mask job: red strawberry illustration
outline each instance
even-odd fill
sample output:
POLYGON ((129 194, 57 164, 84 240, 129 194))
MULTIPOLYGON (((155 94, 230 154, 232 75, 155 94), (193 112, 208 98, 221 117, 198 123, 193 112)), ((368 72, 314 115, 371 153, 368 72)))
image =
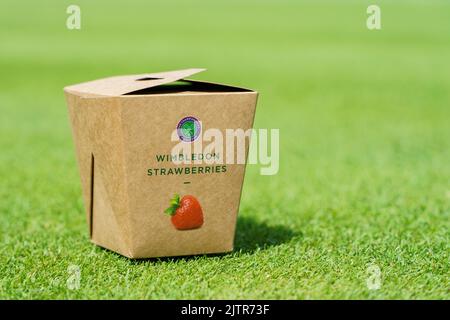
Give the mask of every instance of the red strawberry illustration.
POLYGON ((170 207, 165 210, 165 213, 171 216, 171 221, 175 228, 179 230, 184 230, 195 229, 200 228, 203 224, 203 214, 202 209, 199 202, 194 196, 190 195, 186 195, 181 198, 177 193, 170 201, 170 207))

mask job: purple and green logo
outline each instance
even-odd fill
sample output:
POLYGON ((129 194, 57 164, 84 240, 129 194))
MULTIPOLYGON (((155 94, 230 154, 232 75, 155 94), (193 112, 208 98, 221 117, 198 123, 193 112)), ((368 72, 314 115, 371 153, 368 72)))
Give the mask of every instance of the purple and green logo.
POLYGON ((181 141, 188 142, 192 142, 198 138, 200 134, 201 130, 201 125, 200 121, 196 118, 192 116, 188 116, 180 120, 177 126, 177 134, 181 141))

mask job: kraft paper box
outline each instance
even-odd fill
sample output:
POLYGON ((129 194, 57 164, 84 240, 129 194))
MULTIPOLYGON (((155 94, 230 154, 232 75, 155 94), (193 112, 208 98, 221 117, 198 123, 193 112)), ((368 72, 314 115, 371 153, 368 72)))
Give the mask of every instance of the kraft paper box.
MULTIPOLYGON (((224 151, 194 152, 186 154, 171 151, 178 144, 192 145, 210 128, 216 128, 225 135, 226 129, 252 129, 257 97, 257 93, 251 90, 224 85, 184 79, 204 69, 189 69, 176 71, 112 77, 64 87, 74 138, 90 237, 93 243, 131 258, 142 258, 228 252, 233 250, 236 223, 245 169, 245 163, 227 163, 225 154, 233 151, 224 147, 224 151), (191 163, 175 163, 173 159, 184 160, 191 158, 191 163), (224 163, 206 163, 206 158, 220 160, 224 163)), ((247 158, 249 140, 246 141, 245 154, 247 158)))

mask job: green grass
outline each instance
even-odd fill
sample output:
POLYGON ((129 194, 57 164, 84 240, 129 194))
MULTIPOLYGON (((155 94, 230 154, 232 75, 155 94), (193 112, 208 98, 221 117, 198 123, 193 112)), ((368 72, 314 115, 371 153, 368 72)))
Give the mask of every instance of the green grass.
POLYGON ((382 31, 368 31, 365 26, 367 2, 363 1, 214 1, 134 1, 76 1, 82 8, 82 30, 72 31, 65 29, 66 7, 74 1, 19 1, 4 0, 0 15, 0 298, 225 298, 314 299, 333 298, 356 299, 449 298, 450 136, 450 4, 444 1, 376 1, 382 7, 382 31), (261 92, 255 126, 261 128, 279 128, 281 137, 280 170, 277 176, 260 176, 258 166, 250 166, 246 176, 237 231, 235 252, 225 255, 133 261, 89 244, 74 150, 62 86, 110 75, 169 70, 205 66, 209 71, 196 77, 254 88, 261 92), (382 281, 380 290, 369 290, 366 284, 368 266, 374 264, 381 269, 382 281), (77 265, 82 272, 79 290, 68 290, 69 265, 77 265))

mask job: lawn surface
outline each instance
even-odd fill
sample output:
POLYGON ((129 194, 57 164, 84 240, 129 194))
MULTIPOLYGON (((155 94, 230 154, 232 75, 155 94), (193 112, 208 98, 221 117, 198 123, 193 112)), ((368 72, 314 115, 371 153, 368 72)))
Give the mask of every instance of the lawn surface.
POLYGON ((3 1, 0 17, 0 298, 172 298, 267 298, 272 299, 365 298, 449 298, 450 135, 450 3, 443 1, 378 1, 382 9, 382 31, 369 31, 366 27, 366 7, 373 2, 357 1, 151 1, 3 1), (133 261, 94 246, 89 243, 73 143, 62 88, 66 85, 111 75, 180 69, 192 67, 209 68, 195 78, 253 87, 261 92, 255 126, 281 129, 280 172, 274 176, 260 176, 258 166, 248 166, 233 254, 133 261), (82 11, 82 30, 66 30, 67 5, 77 2, 82 11), (380 289, 370 291, 369 286, 378 267, 381 273, 380 289), (70 289, 72 281, 78 267, 81 275, 80 288, 70 289))

